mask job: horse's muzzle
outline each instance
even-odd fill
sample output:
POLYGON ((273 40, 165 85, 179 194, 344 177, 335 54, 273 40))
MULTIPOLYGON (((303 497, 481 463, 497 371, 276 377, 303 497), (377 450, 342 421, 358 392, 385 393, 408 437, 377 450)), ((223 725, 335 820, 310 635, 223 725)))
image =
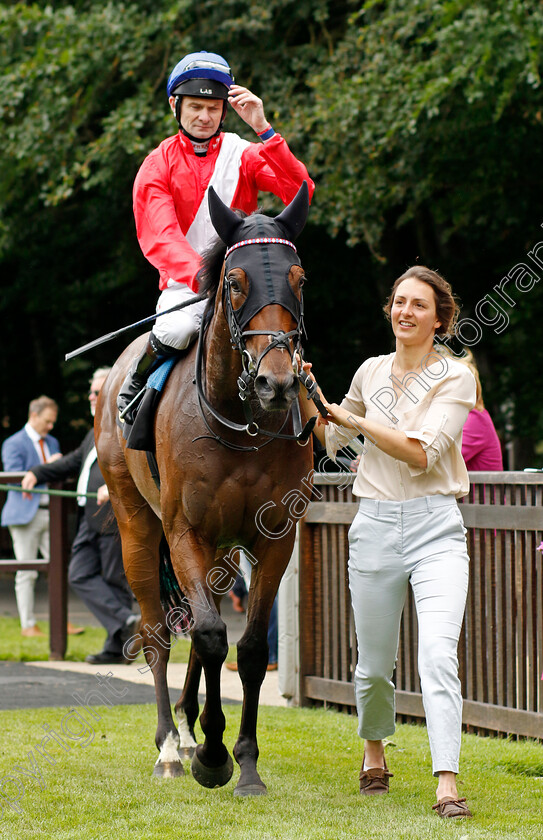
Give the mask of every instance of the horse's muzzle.
POLYGON ((259 374, 255 379, 254 388, 263 409, 270 411, 280 411, 287 410, 298 395, 299 391, 299 379, 292 373, 288 373, 281 377, 270 375, 259 374))

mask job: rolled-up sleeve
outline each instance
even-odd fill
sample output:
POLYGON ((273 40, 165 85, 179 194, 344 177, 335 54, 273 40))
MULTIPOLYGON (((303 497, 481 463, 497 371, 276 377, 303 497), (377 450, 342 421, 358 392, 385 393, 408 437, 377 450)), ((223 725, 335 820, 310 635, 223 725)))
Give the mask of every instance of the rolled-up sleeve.
POLYGON ((418 430, 403 430, 407 437, 419 440, 427 456, 427 464, 425 468, 420 468, 413 465, 407 465, 411 476, 415 477, 430 472, 436 463, 455 442, 460 449, 462 429, 470 410, 474 407, 476 399, 476 387, 475 380, 469 369, 457 364, 444 381, 439 383, 433 392, 429 406, 418 430))
MULTIPOLYGON (((335 462, 338 450, 348 445, 356 436, 362 433, 362 429, 358 430, 345 428, 332 423, 329 423, 325 428, 325 437, 326 449, 328 457, 335 462)), ((362 396, 362 385, 365 363, 356 371, 347 394, 341 402, 341 407, 346 409, 356 416, 363 417, 366 415, 366 408, 362 396)))

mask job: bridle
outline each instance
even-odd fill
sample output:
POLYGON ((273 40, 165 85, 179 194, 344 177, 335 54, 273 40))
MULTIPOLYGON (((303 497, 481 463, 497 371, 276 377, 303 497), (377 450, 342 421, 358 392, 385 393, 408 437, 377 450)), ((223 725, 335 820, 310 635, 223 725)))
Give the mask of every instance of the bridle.
POLYGON ((293 371, 308 391, 308 399, 313 398, 322 414, 326 416, 326 411, 317 396, 317 383, 301 370, 296 357, 301 358, 301 335, 305 334, 303 312, 303 295, 300 290, 299 311, 296 328, 287 332, 280 330, 244 330, 236 311, 233 307, 230 294, 230 282, 226 276, 226 262, 231 253, 239 248, 250 245, 285 245, 296 251, 294 244, 288 240, 277 237, 258 237, 239 241, 228 248, 225 254, 223 268, 222 307, 229 328, 231 344, 240 353, 243 369, 237 381, 239 397, 243 407, 245 424, 236 423, 221 415, 206 398, 203 381, 205 325, 203 319, 200 327, 197 352, 195 381, 201 414, 208 429, 215 440, 230 448, 243 451, 256 451, 276 439, 296 440, 300 445, 306 445, 316 422, 316 417, 312 417, 303 427, 298 400, 293 401, 278 432, 262 429, 255 420, 250 402, 250 386, 257 378, 262 361, 271 350, 278 348, 286 349, 290 354, 293 371), (252 436, 263 435, 270 438, 259 446, 244 446, 226 441, 211 428, 204 413, 204 406, 211 415, 227 429, 252 436), (257 335, 267 335, 270 340, 255 362, 246 346, 246 338, 257 335), (284 428, 292 414, 293 434, 283 433, 284 428))

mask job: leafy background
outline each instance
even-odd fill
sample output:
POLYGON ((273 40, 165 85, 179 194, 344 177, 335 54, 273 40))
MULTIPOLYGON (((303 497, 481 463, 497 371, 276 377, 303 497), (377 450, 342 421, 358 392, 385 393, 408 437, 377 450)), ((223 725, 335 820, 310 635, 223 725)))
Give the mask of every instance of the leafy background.
MULTIPOLYGON (((543 414, 538 382, 543 359, 539 330, 543 311, 540 269, 526 255, 543 239, 541 190, 543 163, 541 82, 543 11, 541 3, 510 0, 391 0, 387 2, 340 0, 146 0, 130 3, 4 3, 0 10, 0 243, 2 351, 0 361, 3 435, 11 434, 25 422, 28 400, 44 391, 59 400, 61 411, 57 430, 65 451, 78 442, 89 421, 86 397, 88 379, 95 366, 111 363, 126 343, 121 339, 65 364, 64 354, 93 338, 152 313, 157 295, 157 273, 145 262, 136 240, 131 205, 132 182, 144 155, 176 129, 166 103, 165 84, 169 71, 185 52, 206 48, 226 55, 237 79, 263 97, 268 118, 307 166, 318 187, 299 249, 306 269, 307 351, 326 394, 340 400, 363 358, 391 349, 390 332, 379 309, 395 277, 416 261, 440 270, 451 282, 462 303, 464 317, 476 318, 475 307, 520 262, 534 271, 533 289, 522 293, 511 280, 506 287, 515 305, 502 303, 510 323, 502 333, 487 325, 473 350, 481 370, 486 401, 504 442, 514 442, 514 467, 541 466, 538 441, 543 440, 543 414)), ((254 140, 250 130, 232 113, 226 127, 254 140)), ((261 197, 266 212, 281 209, 273 197, 261 197)))

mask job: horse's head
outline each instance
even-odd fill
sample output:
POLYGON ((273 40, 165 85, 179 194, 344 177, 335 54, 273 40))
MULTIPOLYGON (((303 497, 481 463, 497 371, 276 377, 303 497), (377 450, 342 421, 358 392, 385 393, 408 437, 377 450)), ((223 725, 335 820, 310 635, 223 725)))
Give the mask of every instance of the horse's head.
POLYGON ((281 214, 273 218, 257 213, 242 219, 221 201, 210 186, 209 203, 212 222, 222 241, 227 245, 222 288, 222 306, 230 328, 232 340, 242 355, 244 371, 242 377, 247 386, 250 379, 254 379, 254 388, 262 407, 267 410, 285 410, 291 405, 299 391, 298 368, 295 353, 299 349, 303 324, 302 286, 304 281, 304 273, 293 242, 305 226, 309 205, 307 185, 305 181, 295 198, 281 214))

